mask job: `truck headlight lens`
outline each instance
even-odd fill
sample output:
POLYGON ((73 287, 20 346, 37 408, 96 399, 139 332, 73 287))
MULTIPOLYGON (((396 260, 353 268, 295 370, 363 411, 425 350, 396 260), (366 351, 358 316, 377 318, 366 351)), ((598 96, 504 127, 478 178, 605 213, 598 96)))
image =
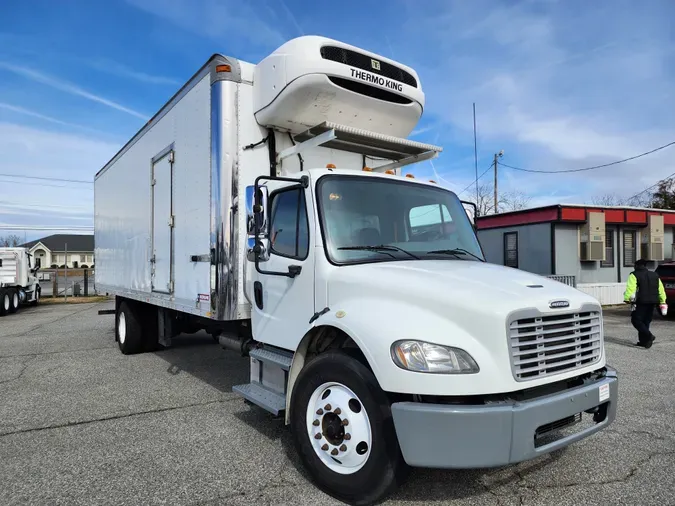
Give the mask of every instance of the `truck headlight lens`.
POLYGON ((397 366, 408 371, 447 374, 473 374, 479 372, 479 368, 475 361, 467 352, 462 349, 413 340, 404 340, 393 343, 391 350, 392 359, 397 366))

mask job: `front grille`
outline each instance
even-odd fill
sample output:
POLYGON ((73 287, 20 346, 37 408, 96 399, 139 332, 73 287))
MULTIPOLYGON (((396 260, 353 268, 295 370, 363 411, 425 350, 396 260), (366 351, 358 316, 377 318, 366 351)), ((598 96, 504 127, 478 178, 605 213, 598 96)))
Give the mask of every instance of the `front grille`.
POLYGON ((417 81, 410 73, 398 67, 383 61, 376 60, 380 68, 374 68, 373 59, 369 56, 344 48, 333 46, 323 46, 320 51, 322 58, 352 66, 408 85, 417 88, 417 81))
POLYGON ((518 319, 511 322, 509 328, 509 342, 513 374, 516 380, 521 381, 536 379, 565 372, 590 365, 600 360, 602 348, 600 312, 580 312, 518 319))

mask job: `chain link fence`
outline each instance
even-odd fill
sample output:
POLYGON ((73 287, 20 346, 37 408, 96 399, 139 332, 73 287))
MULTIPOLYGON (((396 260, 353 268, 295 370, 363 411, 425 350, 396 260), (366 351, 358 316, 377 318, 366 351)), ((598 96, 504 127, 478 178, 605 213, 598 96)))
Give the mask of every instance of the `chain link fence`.
POLYGON ((95 283, 95 269, 80 269, 71 268, 67 269, 41 269, 38 273, 38 278, 40 282, 41 292, 41 297, 79 297, 96 296, 95 283))

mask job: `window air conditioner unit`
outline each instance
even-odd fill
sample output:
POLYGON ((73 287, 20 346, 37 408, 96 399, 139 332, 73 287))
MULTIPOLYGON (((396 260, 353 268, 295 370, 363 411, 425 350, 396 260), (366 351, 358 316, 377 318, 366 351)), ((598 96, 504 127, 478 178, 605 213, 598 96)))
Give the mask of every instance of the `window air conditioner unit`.
POLYGON ((580 259, 583 261, 605 261, 605 237, 606 233, 605 224, 605 215, 601 212, 589 212, 587 221, 581 226, 580 235, 580 259))
POLYGON ((641 257, 646 260, 651 261, 663 261, 664 259, 665 240, 664 235, 664 217, 661 216, 652 215, 648 217, 648 225, 646 233, 642 233, 642 246, 641 257))

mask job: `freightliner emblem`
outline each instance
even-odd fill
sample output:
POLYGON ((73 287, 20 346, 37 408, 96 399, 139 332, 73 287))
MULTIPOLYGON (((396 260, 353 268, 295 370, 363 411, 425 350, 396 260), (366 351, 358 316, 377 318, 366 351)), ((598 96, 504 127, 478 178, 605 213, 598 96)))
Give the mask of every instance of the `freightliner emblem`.
POLYGON ((570 305, 569 301, 565 300, 558 300, 550 302, 549 306, 551 309, 558 308, 566 308, 570 306, 570 305))

